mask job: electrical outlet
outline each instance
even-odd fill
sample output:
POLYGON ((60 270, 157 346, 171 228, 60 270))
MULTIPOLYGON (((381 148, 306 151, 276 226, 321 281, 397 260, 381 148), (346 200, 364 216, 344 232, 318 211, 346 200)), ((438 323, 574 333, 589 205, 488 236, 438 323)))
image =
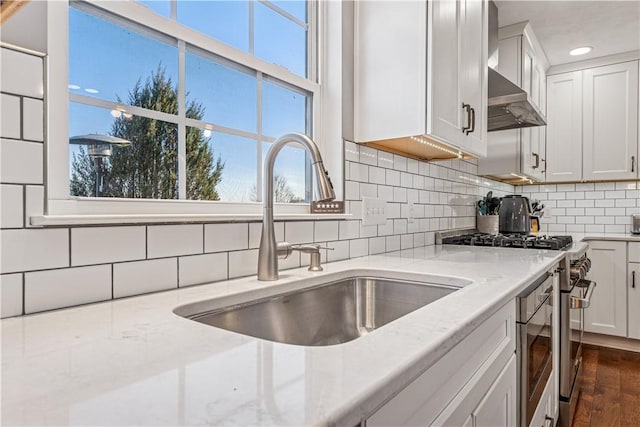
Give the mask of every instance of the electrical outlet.
POLYGON ((414 204, 413 202, 409 202, 407 208, 408 213, 407 222, 409 223, 413 223, 415 219, 415 209, 414 204))
POLYGON ((377 198, 363 197, 362 202, 362 226, 377 225, 382 225, 386 224, 386 203, 384 200, 377 198))

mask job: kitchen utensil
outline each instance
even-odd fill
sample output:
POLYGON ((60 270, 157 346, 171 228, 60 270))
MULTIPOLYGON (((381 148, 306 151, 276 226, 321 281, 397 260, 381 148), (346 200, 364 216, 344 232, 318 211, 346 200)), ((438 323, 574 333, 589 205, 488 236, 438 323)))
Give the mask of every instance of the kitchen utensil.
POLYGON ((478 215, 487 215, 488 213, 488 207, 484 199, 477 202, 478 209, 478 215))

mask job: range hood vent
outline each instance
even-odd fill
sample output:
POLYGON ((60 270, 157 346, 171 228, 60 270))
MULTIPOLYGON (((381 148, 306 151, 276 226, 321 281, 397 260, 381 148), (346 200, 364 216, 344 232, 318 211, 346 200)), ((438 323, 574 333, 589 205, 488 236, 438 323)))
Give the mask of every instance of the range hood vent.
POLYGON ((528 94, 526 92, 493 69, 489 68, 488 77, 488 131, 494 131, 546 125, 546 120, 541 113, 529 100, 528 94))
POLYGON ((508 79, 493 69, 499 62, 498 19, 498 9, 494 2, 489 1, 489 24, 488 95, 488 131, 494 131, 546 125, 546 120, 541 113, 530 101, 527 93, 508 79))

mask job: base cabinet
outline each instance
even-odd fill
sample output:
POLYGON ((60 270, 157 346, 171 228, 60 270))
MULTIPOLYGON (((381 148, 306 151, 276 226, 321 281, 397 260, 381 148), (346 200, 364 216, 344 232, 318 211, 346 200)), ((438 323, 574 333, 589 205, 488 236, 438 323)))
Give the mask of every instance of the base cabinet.
POLYGON ((445 411, 434 421, 433 426, 443 426, 506 427, 515 426, 517 421, 517 403, 516 358, 514 354, 496 380, 492 384, 489 378, 485 378, 474 384, 467 394, 453 401, 445 411))
POLYGON ((640 340, 640 263, 629 263, 628 268, 628 337, 631 338, 640 340))
POLYGON ((511 301, 483 323, 473 332, 403 390, 366 419, 366 426, 487 426, 515 426, 517 417, 517 404, 515 342, 515 301, 511 301))
POLYGON ((590 332, 625 337, 627 336, 627 276, 626 272, 627 262, 627 243, 616 241, 589 241, 589 255, 592 262, 592 266, 587 278, 597 283, 590 306, 584 310, 585 331, 590 332))

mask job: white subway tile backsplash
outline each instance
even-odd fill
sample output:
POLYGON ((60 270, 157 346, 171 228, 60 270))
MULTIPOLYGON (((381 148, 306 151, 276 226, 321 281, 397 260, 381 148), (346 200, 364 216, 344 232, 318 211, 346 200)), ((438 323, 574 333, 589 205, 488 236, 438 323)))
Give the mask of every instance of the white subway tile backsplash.
MULTIPOLYGON (((556 201, 550 201, 555 203, 557 207, 558 208, 573 208, 577 205, 575 200, 558 200, 556 201)), ((545 206, 550 207, 552 205, 548 202, 544 202, 545 206)))
POLYGON ((385 252, 386 251, 385 246, 386 238, 384 237, 376 237, 374 238, 368 239, 369 245, 369 253, 370 255, 381 254, 385 252))
MULTIPOLYGON (((261 222, 257 223, 249 223, 249 249, 259 248, 262 230, 262 223, 261 222)), ((284 222, 275 222, 274 225, 275 237, 277 242, 284 241, 284 222)))
POLYGON ((144 226, 126 226, 122 227, 99 227, 77 228, 71 230, 71 264, 75 266, 144 259, 146 255, 146 235, 144 226))
POLYGON ((24 54, 7 48, 2 48, 2 61, 0 61, 0 86, 4 92, 38 98, 43 98, 44 90, 44 81, 43 62, 42 58, 36 56, 24 54))
POLYGON ((178 286, 181 287, 207 283, 228 279, 228 254, 226 253, 217 253, 197 255, 180 257, 178 263, 178 286))
POLYGON ((403 172, 399 175, 401 175, 401 179, 400 184, 402 187, 409 188, 413 186, 413 175, 403 172))
POLYGON ((585 225, 585 232, 599 233, 603 233, 605 229, 604 227, 606 226, 602 225, 585 225))
POLYGON ((308 243, 313 242, 314 238, 314 223, 311 221, 300 221, 296 222, 285 222, 285 241, 286 241, 292 244, 308 243))
POLYGON ((348 220, 346 221, 341 221, 339 224, 339 240, 346 240, 355 239, 359 237, 360 221, 348 220))
POLYGON ((314 242, 322 242, 335 240, 339 239, 338 238, 339 221, 316 221, 314 227, 314 242))
POLYGON ((349 240, 350 245, 349 256, 351 258, 366 256, 368 255, 369 239, 363 239, 349 240))
POLYGON ((257 249, 229 252, 229 279, 240 277, 248 276, 257 274, 258 253, 257 249))
POLYGON ((40 142, 44 141, 44 105, 42 100, 27 98, 23 98, 23 137, 25 140, 40 141, 40 142))
POLYGON ((395 187, 394 190, 394 199, 393 197, 394 202, 398 202, 405 203, 407 202, 407 188, 395 187))
POLYGON ((378 186, 374 184, 370 184, 362 183, 360 185, 360 196, 361 198, 366 197, 377 197, 377 190, 378 186))
POLYGON ((245 223, 234 223, 230 224, 205 224, 205 253, 247 249, 249 240, 248 236, 249 230, 249 224, 245 223))
POLYGON ((615 183, 607 182, 603 183, 595 183, 595 190, 597 191, 604 190, 608 191, 609 190, 615 190, 615 183))
POLYGON ((637 188, 636 183, 637 182, 616 182, 615 185, 616 190, 634 190, 637 188))
POLYGON ((369 147, 364 146, 360 146, 359 158, 359 162, 366 165, 370 165, 377 166, 378 162, 377 150, 369 147))
POLYGON ((375 184, 385 184, 385 179, 386 181, 385 174, 385 169, 379 167, 371 166, 369 168, 369 182, 375 184))
POLYGON ((328 250, 326 256, 329 262, 337 261, 347 259, 349 258, 349 252, 350 240, 341 240, 339 241, 328 242, 326 247, 334 249, 332 250, 328 250))
POLYGON ((415 159, 409 158, 407 160, 407 172, 414 174, 418 174, 419 172, 419 161, 415 159))
POLYGON ((359 161, 359 145, 352 142, 346 141, 344 142, 345 152, 345 160, 355 162, 359 161))
POLYGON ((44 214, 44 208, 45 190, 44 186, 27 185, 25 188, 25 216, 24 221, 26 227, 31 227, 30 220, 32 216, 40 216, 44 214))
POLYGON ((606 208, 605 211, 605 215, 609 216, 624 215, 625 215, 625 209, 623 208, 606 208))
POLYGON ((158 258, 174 256, 197 254, 203 253, 203 224, 190 224, 188 225, 173 225, 147 226, 147 258, 158 258))
POLYGON ((6 94, 0 94, 0 111, 2 112, 0 116, 0 137, 17 139, 21 138, 20 124, 21 122, 21 101, 20 97, 6 94))
POLYGON ((626 197, 626 191, 622 190, 617 190, 615 191, 606 191, 605 194, 605 198, 608 199, 621 199, 626 197))
POLYGON ((355 163, 351 163, 349 168, 350 172, 350 180, 354 181, 363 182, 368 182, 369 178, 368 173, 369 170, 367 164, 355 163))
POLYGON ((585 199, 585 192, 579 192, 578 191, 574 192, 565 193, 566 195, 566 199, 571 199, 576 200, 581 199, 585 199))
POLYGON ((616 208, 627 207, 636 207, 638 201, 634 198, 629 198, 627 199, 616 199, 615 202, 615 206, 616 208))
POLYGON ((600 208, 615 207, 615 200, 613 199, 597 199, 599 200, 594 200, 594 205, 596 208, 600 208))
POLYGON ((578 191, 586 191, 584 192, 590 191, 594 191, 595 187, 594 183, 577 183, 579 184, 575 184, 575 190, 578 191))
POLYGON ((576 184, 557 184, 556 187, 556 191, 559 192, 572 192, 576 190, 575 185, 576 184))
POLYGON ((394 154, 393 156, 394 160, 394 169, 401 171, 406 171, 407 169, 407 158, 399 155, 394 154))
POLYGON ((408 249, 412 249, 414 246, 414 238, 413 234, 404 234, 406 235, 401 235, 401 250, 408 249))
POLYGON ((624 225, 605 225, 605 233, 625 233, 626 229, 624 225))
POLYGON ((21 272, 16 274, 12 274, 0 275, 0 318, 6 318, 23 314, 23 276, 21 272))
POLYGON ((18 185, 8 185, 2 184, 0 187, 0 228, 19 228, 23 227, 23 187, 18 185))
POLYGON ((616 222, 615 221, 614 217, 604 216, 596 216, 595 219, 595 223, 598 224, 602 224, 606 225, 609 224, 613 224, 616 222))
POLYGON ((19 272, 52 268, 69 267, 69 229, 18 229, 16 230, 0 230, 0 242, 1 250, 0 273, 19 272))
POLYGON ((400 172, 393 170, 386 170, 386 184, 388 185, 395 186, 399 186, 401 181, 400 180, 400 172))
POLYGON ((593 200, 576 200, 575 202, 575 206, 578 208, 593 208, 595 205, 595 201, 593 200))
POLYGON ((389 169, 393 168, 394 164, 394 161, 393 154, 388 152, 382 151, 378 151, 378 166, 389 169))
POLYGON ((401 246, 401 240, 399 235, 395 235, 393 236, 387 236, 386 239, 386 244, 385 242, 387 252, 397 251, 400 250, 401 246))
POLYGON ((25 310, 26 314, 101 301, 112 299, 112 281, 110 265, 99 265, 97 266, 70 268, 25 273, 25 282, 24 286, 25 298, 25 310))
POLYGON ((345 184, 345 200, 360 200, 359 183, 352 181, 346 181, 345 184))
POLYGON ((3 154, 0 157, 0 182, 5 183, 34 184, 43 184, 43 143, 37 143, 4 139, 0 139, 0 152, 3 154))
POLYGON ((178 286, 178 265, 177 258, 166 258, 153 260, 119 263, 113 265, 113 290, 114 298, 136 295, 177 288, 178 286))

